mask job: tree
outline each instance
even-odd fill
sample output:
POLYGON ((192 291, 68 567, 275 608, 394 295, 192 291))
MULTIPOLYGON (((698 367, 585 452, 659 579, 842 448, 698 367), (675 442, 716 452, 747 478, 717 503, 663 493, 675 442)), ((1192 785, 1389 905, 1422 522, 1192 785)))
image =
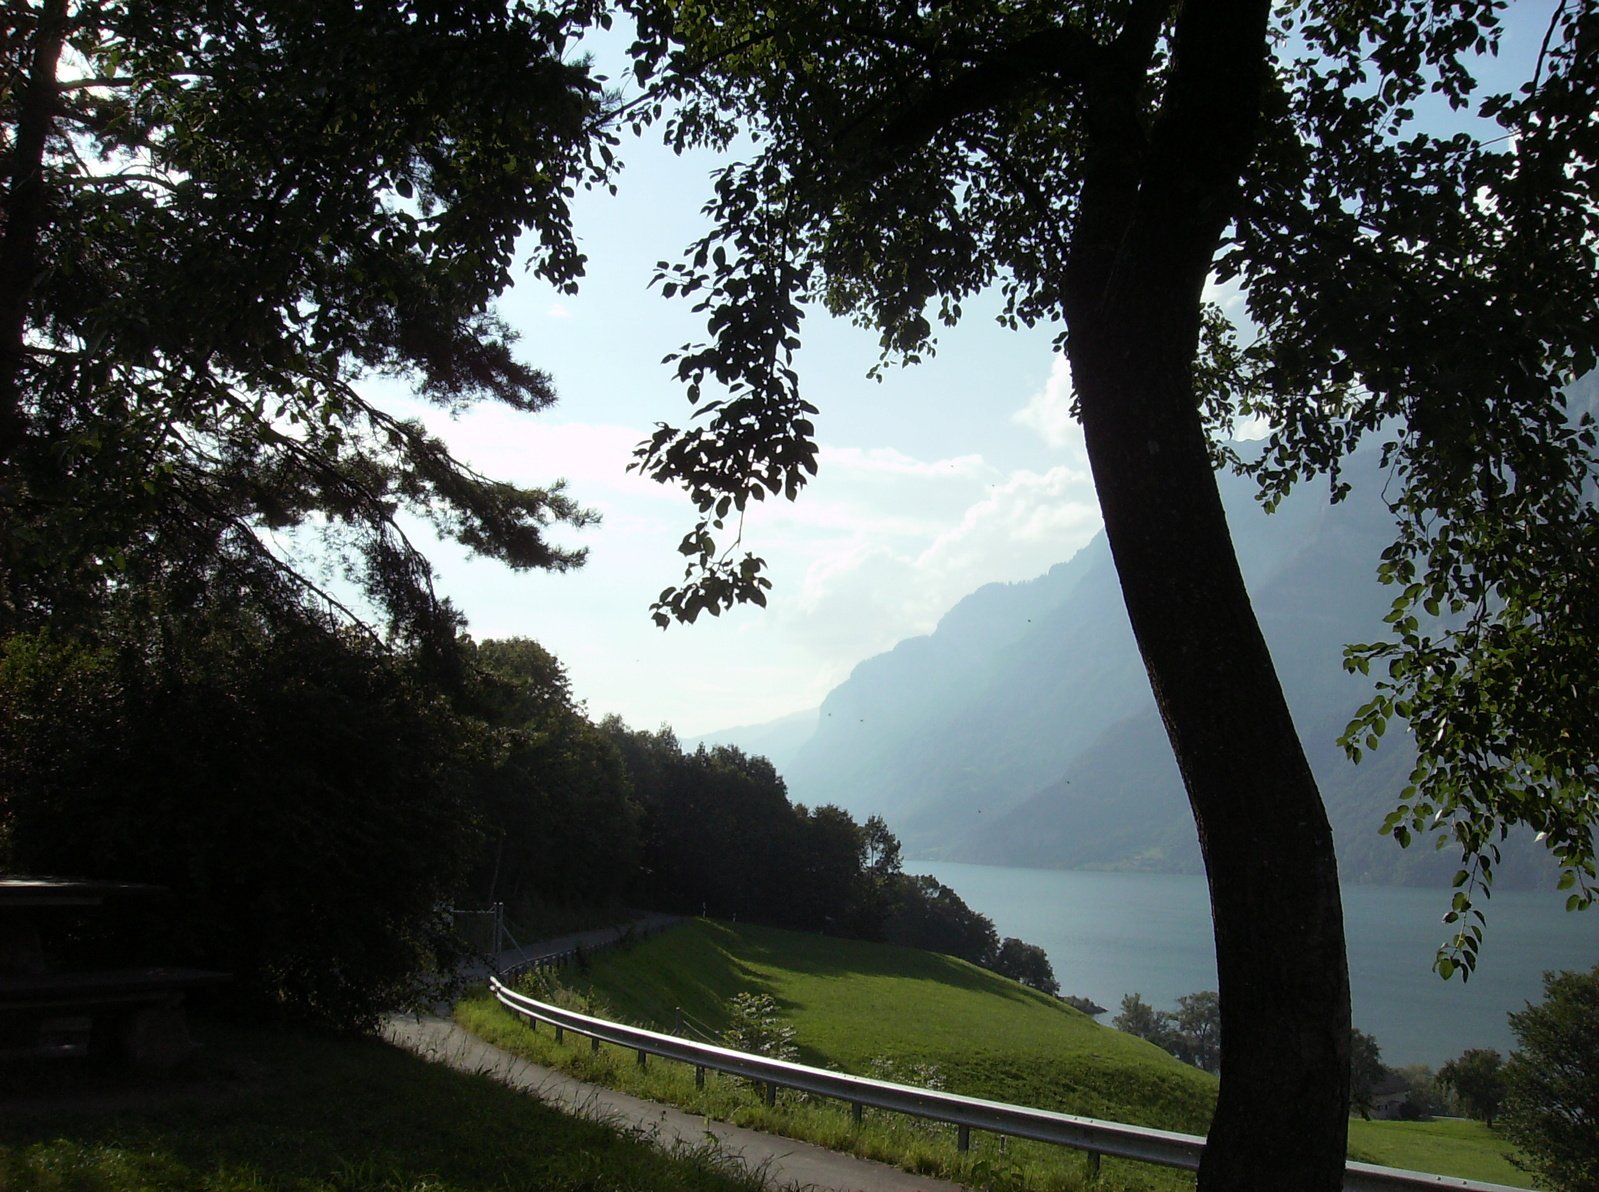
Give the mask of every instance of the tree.
MULTIPOLYGON (((231 972, 231 998, 256 1008, 346 1026, 371 1027, 386 1008, 425 1004, 461 957, 445 908, 451 904, 481 839, 464 780, 475 762, 476 733, 453 712, 418 659, 383 650, 362 634, 311 619, 286 619, 274 600, 220 593, 152 619, 135 607, 107 644, 91 646, 44 631, 13 635, 0 644, 0 866, 25 872, 76 874, 163 885, 175 894, 150 945, 158 956, 231 972)), ((126 962, 149 964, 149 953, 126 962)))
POLYGON ((9 3, 1 48, 5 221, 0 236, 0 514, 9 528, 0 547, 0 629, 83 623, 117 586, 147 581, 164 568, 250 559, 290 577, 299 599, 339 604, 275 537, 292 526, 321 532, 383 617, 419 639, 452 637, 454 618, 431 590, 429 565, 400 527, 406 509, 473 549, 517 567, 571 567, 583 556, 546 539, 549 525, 590 520, 559 488, 521 489, 475 473, 418 423, 390 413, 360 386, 376 374, 404 381, 419 398, 453 408, 488 399, 533 412, 554 400, 549 377, 518 361, 489 303, 508 284, 516 237, 533 230, 532 272, 570 288, 584 266, 571 232, 566 194, 604 179, 610 158, 600 90, 584 62, 565 62, 566 43, 596 14, 582 4, 557 17, 510 4, 321 6, 274 0, 84 3, 9 3))
POLYGON ((1392 1075, 1403 1081, 1408 1088, 1406 1098, 1400 1109, 1401 1116, 1410 1121, 1439 1115, 1447 1112, 1446 1095, 1437 1081, 1437 1075, 1431 1067, 1422 1063, 1401 1066, 1390 1070, 1392 1075))
POLYGON ((1220 1010, 1218 994, 1214 991, 1203 991, 1179 997, 1173 1023, 1182 1040, 1181 1050, 1176 1053, 1179 1058, 1208 1072, 1218 1072, 1220 1056, 1220 1010))
POLYGON ((475 870, 472 888, 489 901, 504 901, 514 906, 536 900, 551 904, 601 905, 622 900, 640 858, 639 808, 632 798, 621 755, 612 740, 587 720, 573 700, 564 668, 554 656, 531 639, 516 638, 463 644, 467 670, 476 671, 461 702, 467 715, 485 724, 485 747, 471 787, 490 840, 475 870))
POLYGON ((1121 1011, 1111 1024, 1117 1029, 1150 1041, 1181 1061, 1214 1073, 1218 1068, 1220 1017, 1219 997, 1215 991, 1203 991, 1179 997, 1176 1012, 1158 1010, 1147 1004, 1137 992, 1123 996, 1121 1011))
POLYGON ((1529 1168, 1550 1181, 1552 1187, 1573 1191, 1599 1189, 1599 966, 1588 972, 1544 973, 1544 1001, 1509 1015, 1518 1046, 1503 1069, 1505 1094, 1502 1132, 1523 1152, 1529 1168))
POLYGON ((517 239, 528 230, 533 273, 570 288, 583 269, 566 204, 575 187, 605 184, 612 164, 605 100, 585 61, 568 59, 568 41, 605 14, 583 2, 552 13, 513 3, 308 5, 286 0, 9 1, 0 42, 0 289, 0 829, 9 864, 170 883, 184 898, 173 947, 230 969, 257 998, 337 1022, 366 1024, 450 951, 442 917, 478 844, 470 780, 483 772, 486 731, 451 708, 469 685, 454 612, 432 589, 430 565, 402 528, 407 515, 510 567, 566 569, 583 558, 548 534, 591 518, 556 486, 523 488, 480 476, 416 421, 371 396, 379 377, 446 409, 492 400, 532 413, 555 399, 550 378, 518 359, 491 303, 508 284, 517 239), (338 596, 323 574, 349 580, 360 596, 338 596))
POLYGON ((1375 1088, 1391 1073, 1381 1061, 1380 1047, 1374 1037, 1356 1028, 1351 1031, 1351 1102, 1353 1107, 1359 1111, 1363 1119, 1369 1120, 1375 1088))
POLYGON ((1579 904, 1592 900, 1595 751, 1590 692, 1599 678, 1599 529, 1589 487, 1596 470, 1593 424, 1567 410, 1561 388, 1595 365, 1599 208, 1582 180, 1596 155, 1594 7, 1561 5, 1525 89, 1475 102, 1486 133, 1433 134, 1415 121, 1422 97, 1458 111, 1473 103, 1472 57, 1497 46, 1496 6, 1396 0, 1357 13, 1323 1, 1272 12, 1265 0, 998 5, 986 0, 858 8, 706 1, 673 5, 675 24, 642 47, 683 103, 666 128, 677 145, 751 136, 752 155, 718 174, 709 234, 658 280, 704 309, 711 338, 676 359, 698 418, 686 429, 663 425, 638 451, 640 468, 689 489, 700 518, 683 543, 688 572, 654 607, 661 625, 767 595, 760 558, 725 547, 728 524, 770 493, 793 498, 816 468, 815 406, 801 396, 793 359, 807 302, 879 329, 885 359, 918 360, 973 293, 998 284, 1008 322, 1058 326, 1127 611, 1191 800, 1210 884, 1220 981, 1222 1085, 1199 1180, 1207 1188, 1336 1188, 1342 1180, 1349 1100, 1349 1000, 1335 857, 1328 823, 1242 583, 1212 473, 1235 417, 1262 415, 1273 429, 1254 470, 1269 505, 1302 477, 1324 473, 1338 496, 1340 456, 1368 436, 1383 441, 1398 535, 1379 572, 1397 587, 1391 640, 1354 651, 1351 666, 1388 668, 1347 739, 1352 757, 1375 745, 1395 717, 1415 728, 1424 756, 1390 827, 1401 842, 1435 824, 1463 854, 1453 913, 1461 930, 1440 969, 1471 968, 1480 931, 1471 895, 1490 880, 1499 831, 1516 822, 1543 831, 1579 904), (1203 297, 1211 279, 1242 286, 1251 339, 1203 297))
POLYGON ((991 967, 997 972, 1030 987, 1052 995, 1058 994, 1060 987, 1044 949, 1014 937, 1007 937, 1002 941, 991 967))
POLYGON ((1437 1073, 1437 1083, 1451 1093, 1462 1108, 1473 1117, 1481 1120, 1491 1128, 1506 1094, 1506 1077, 1501 1054, 1495 1049, 1468 1049, 1455 1059, 1444 1064, 1437 1073))
POLYGON ((1167 1012, 1158 1010, 1144 1001, 1139 993, 1135 992, 1124 995, 1120 1011, 1111 1024, 1119 1030, 1150 1042, 1172 1054, 1181 1046, 1171 1015, 1167 1012))
POLYGON ((927 875, 902 875, 885 935, 888 942, 954 956, 980 966, 989 965, 1001 945, 991 918, 971 909, 955 891, 927 875))

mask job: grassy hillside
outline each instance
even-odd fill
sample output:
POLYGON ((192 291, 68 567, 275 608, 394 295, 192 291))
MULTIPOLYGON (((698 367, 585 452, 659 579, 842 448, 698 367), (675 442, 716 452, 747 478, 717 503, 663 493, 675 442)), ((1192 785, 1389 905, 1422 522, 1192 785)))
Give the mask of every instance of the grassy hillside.
POLYGON ((865 1074, 876 1057, 940 1066, 949 1090, 1085 1115, 1202 1133, 1213 1109, 1215 1080, 1147 1043, 1103 1026, 1063 1003, 962 961, 918 950, 699 920, 622 951, 598 955, 575 984, 601 997, 627 1019, 670 1030, 678 1010, 718 1031, 725 1025, 725 1004, 736 993, 747 991, 771 994, 794 1027, 802 1061, 865 1074))
MULTIPOLYGON (((1103 1026, 1060 1002, 956 959, 907 949, 699 919, 622 951, 594 955, 581 971, 562 975, 563 985, 596 1003, 597 1012, 670 1031, 679 1019, 719 1032, 726 1024, 726 1004, 736 993, 767 993, 779 1004, 805 1062, 869 1075, 884 1056, 903 1074, 918 1064, 936 1065, 948 1090, 1078 1114, 1203 1134, 1214 1102, 1216 1080, 1142 1041, 1103 1026)), ((825 1144, 965 1179, 948 1139, 939 1150, 912 1135, 912 1150, 896 1152, 897 1139, 859 1139, 846 1128, 797 1120, 814 1110, 800 1105, 769 1114, 754 1106, 728 1111, 728 1101, 692 1091, 687 1071, 669 1076, 665 1064, 640 1074, 625 1054, 591 1064, 587 1043, 572 1039, 557 1049, 547 1033, 529 1034, 491 1003, 479 1002, 462 1008, 463 1022, 501 1043, 594 1079, 618 1081, 640 1095, 686 1100, 696 1111, 723 1114, 762 1128, 798 1133, 825 1144)), ((1509 1163, 1505 1143, 1478 1123, 1445 1120, 1419 1123, 1351 1122, 1351 1155, 1368 1162, 1521 1186, 1528 1180, 1509 1163)), ((1013 1144, 1007 1162, 1022 1159, 1029 1187, 1074 1187, 1080 1178, 1072 1161, 1034 1166, 1032 1144, 1013 1144)), ((1143 1166, 1113 1164, 1102 1187, 1179 1187, 1186 1178, 1143 1166)))

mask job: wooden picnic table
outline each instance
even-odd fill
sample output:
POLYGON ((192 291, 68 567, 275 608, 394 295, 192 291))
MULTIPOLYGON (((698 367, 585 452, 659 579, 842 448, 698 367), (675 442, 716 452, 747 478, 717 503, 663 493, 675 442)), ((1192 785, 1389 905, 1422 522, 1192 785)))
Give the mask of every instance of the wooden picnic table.
POLYGON ((171 1067, 192 1051, 183 1006, 187 993, 220 985, 228 975, 207 970, 153 966, 59 969, 44 944, 67 911, 74 915, 126 901, 155 901, 169 893, 160 887, 129 883, 53 878, 0 876, 0 1055, 89 1053, 151 1067, 171 1067))

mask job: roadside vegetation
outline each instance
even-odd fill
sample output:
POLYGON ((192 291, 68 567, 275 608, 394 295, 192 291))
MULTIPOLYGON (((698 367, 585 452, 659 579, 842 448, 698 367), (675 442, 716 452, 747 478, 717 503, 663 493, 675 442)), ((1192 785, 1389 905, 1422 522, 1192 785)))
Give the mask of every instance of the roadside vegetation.
MULTIPOLYGON (((1136 1038, 1102 1026, 1064 1003, 955 959, 914 950, 698 919, 626 950, 597 954, 575 969, 528 978, 529 993, 586 1012, 698 1038, 727 1031, 740 994, 770 997, 800 1062, 1063 1112, 1203 1134, 1217 1087, 1213 1077, 1136 1038)), ((1074 1189, 1085 1185, 1089 1169, 1084 1155, 1053 1147, 974 1134, 968 1157, 956 1150, 954 1128, 868 1111, 863 1126, 855 1126, 845 1105, 785 1091, 769 1109, 760 1091, 711 1072, 697 1089, 692 1068, 654 1059, 641 1069, 633 1053, 569 1034, 558 1044, 547 1027, 533 1030, 484 994, 461 1003, 456 1016, 468 1028, 510 1051, 591 1080, 701 1113, 989 1188, 1074 1189)), ((1442 1120, 1416 1123, 1351 1122, 1351 1156, 1365 1161, 1521 1186, 1530 1182, 1509 1163, 1505 1142, 1477 1123, 1442 1120)), ((1185 1174, 1105 1159, 1097 1189, 1166 1189, 1192 1186, 1185 1174)))
POLYGON ((559 1192, 634 1192, 666 1188, 697 1192, 757 1192, 762 1184, 727 1156, 710 1149, 666 1153, 602 1123, 566 1116, 485 1076, 462 1074, 375 1040, 323 1031, 250 1028, 202 1020, 193 1025, 204 1049, 183 1071, 166 1077, 86 1070, 81 1063, 60 1061, 0 1072, 0 1187, 12 1192, 465 1192, 512 1188, 559 1192))

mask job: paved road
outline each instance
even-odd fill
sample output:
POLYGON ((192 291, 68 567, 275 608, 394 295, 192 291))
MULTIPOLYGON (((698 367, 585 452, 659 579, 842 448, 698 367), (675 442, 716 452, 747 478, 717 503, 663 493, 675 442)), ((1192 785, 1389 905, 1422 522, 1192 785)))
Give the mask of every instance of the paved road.
MULTIPOLYGON (((961 1192, 961 1184, 911 1174, 890 1166, 857 1158, 798 1141, 692 1115, 676 1108, 642 1100, 526 1061, 486 1043, 441 1016, 396 1016, 387 1019, 383 1033, 387 1039, 426 1058, 471 1073, 487 1074, 563 1110, 605 1120, 664 1147, 704 1145, 708 1134, 724 1152, 738 1157, 750 1168, 764 1171, 768 1188, 804 1189, 810 1192, 961 1192)), ((578 944, 590 948, 615 941, 620 931, 608 929, 545 941, 500 956, 501 967, 526 956, 562 951, 578 944)))

